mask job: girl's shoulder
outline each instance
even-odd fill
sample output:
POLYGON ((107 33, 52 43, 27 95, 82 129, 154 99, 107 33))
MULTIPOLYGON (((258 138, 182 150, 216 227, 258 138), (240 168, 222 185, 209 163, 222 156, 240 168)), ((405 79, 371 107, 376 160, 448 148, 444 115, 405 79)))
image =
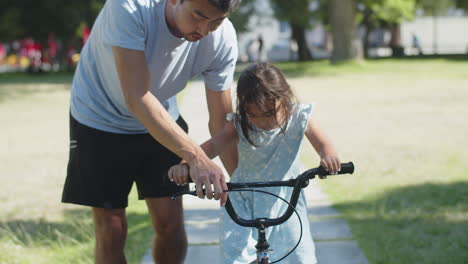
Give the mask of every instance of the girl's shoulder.
POLYGON ((302 119, 309 119, 310 116, 313 111, 314 107, 314 103, 298 103, 300 104, 295 104, 293 107, 292 115, 297 118, 302 119))
POLYGON ((295 104, 293 108, 292 115, 292 120, 293 126, 301 131, 305 130, 307 126, 309 120, 314 108, 314 104, 313 103, 309 104, 302 103, 298 104, 295 104))

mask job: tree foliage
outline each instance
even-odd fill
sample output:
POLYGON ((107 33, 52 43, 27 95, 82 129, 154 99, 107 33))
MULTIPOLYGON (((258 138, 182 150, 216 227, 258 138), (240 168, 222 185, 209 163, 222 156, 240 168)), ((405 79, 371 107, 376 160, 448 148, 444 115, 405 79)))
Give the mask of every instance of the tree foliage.
POLYGON ((291 27, 292 31, 292 37, 296 42, 298 46, 298 59, 302 61, 309 60, 312 58, 311 54, 306 42, 305 33, 306 29, 311 28, 311 21, 314 15, 309 8, 311 4, 312 0, 271 0, 272 6, 274 13, 275 17, 279 20, 288 22, 291 27))
POLYGON ((0 3, 0 35, 4 41, 27 37, 32 37, 38 40, 43 40, 47 38, 49 32, 54 32, 58 37, 66 39, 74 35, 77 28, 81 23, 86 23, 91 26, 97 15, 104 4, 105 0, 87 0, 73 1, 51 0, 2 0, 0 3))
POLYGON ((229 16, 230 21, 232 22, 235 28, 237 33, 240 33, 248 31, 248 25, 250 18, 255 13, 255 0, 242 0, 241 6, 233 13, 229 16))
POLYGON ((466 11, 468 11, 468 0, 455 0, 455 4, 457 8, 464 9, 466 11))
POLYGON ((442 15, 450 8, 455 7, 457 1, 455 0, 416 0, 417 5, 423 10, 425 14, 433 16, 438 16, 442 15))
POLYGON ((365 15, 369 15, 371 22, 376 24, 380 23, 391 24, 399 24, 405 21, 413 19, 415 14, 415 9, 416 5, 415 0, 362 0, 358 2, 360 15, 357 19, 364 19, 365 15))
POLYGON ((290 24, 299 25, 305 28, 310 28, 311 23, 310 22, 313 17, 314 16, 309 7, 312 1, 310 0, 290 0, 286 1, 282 0, 272 0, 272 7, 276 18, 282 21, 286 21, 290 24))

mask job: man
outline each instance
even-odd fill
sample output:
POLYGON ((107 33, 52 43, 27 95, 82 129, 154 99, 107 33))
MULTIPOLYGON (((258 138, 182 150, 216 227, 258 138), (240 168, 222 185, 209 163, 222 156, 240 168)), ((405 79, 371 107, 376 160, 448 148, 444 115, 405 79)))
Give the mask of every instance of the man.
MULTIPOLYGON (((226 113, 232 111, 230 92, 236 60, 238 55, 235 30, 227 18, 238 6, 241 0, 107 0, 93 27, 90 37, 82 51, 80 61, 74 77, 71 93, 70 140, 70 156, 62 202, 91 206, 94 218, 96 242, 95 263, 125 263, 124 248, 127 231, 125 210, 131 185, 136 182, 140 199, 145 199, 156 235, 154 243, 153 254, 156 264, 182 263, 186 253, 187 241, 183 224, 182 201, 171 201, 168 196, 187 187, 162 184, 169 168, 183 159, 190 164, 190 174, 196 186, 198 196, 203 199, 202 186, 206 188, 206 197, 225 203, 227 197, 223 190, 227 188, 223 173, 187 135, 187 125, 179 114, 174 96, 185 87, 188 80, 200 74, 204 78, 210 119, 209 125, 212 134, 224 126, 226 113)), ((235 144, 222 159, 228 172, 232 172, 237 161, 235 144)))

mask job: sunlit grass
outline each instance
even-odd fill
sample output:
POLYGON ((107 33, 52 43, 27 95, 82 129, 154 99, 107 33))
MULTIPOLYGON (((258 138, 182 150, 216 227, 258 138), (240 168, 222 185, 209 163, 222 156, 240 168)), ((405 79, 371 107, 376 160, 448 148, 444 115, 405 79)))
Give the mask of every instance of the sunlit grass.
MULTIPOLYGON (((395 61, 385 61, 383 65, 374 65, 390 72, 355 74, 343 73, 338 79, 326 75, 313 78, 291 79, 302 102, 317 102, 314 114, 339 151, 342 162, 353 161, 357 167, 354 175, 330 177, 325 181, 320 181, 321 185, 334 201, 335 206, 350 225, 353 235, 372 264, 431 263, 465 264, 468 257, 468 167, 466 162, 468 153, 463 146, 468 146, 468 124, 465 117, 468 113, 468 80, 465 76, 468 62, 457 62, 453 64, 437 60, 420 66, 418 61, 414 61, 416 69, 406 69, 406 62, 400 65, 395 61), (390 68, 397 68, 392 73, 390 68)), ((316 155, 308 146, 303 157, 304 163, 311 167, 319 163, 316 155)))
MULTIPOLYGON (((64 215, 60 218, 55 220, 30 218, 32 219, 18 220, 0 221, 0 263, 10 264, 11 263, 31 264, 42 263, 74 263, 79 264, 90 263, 94 263, 94 236, 92 218, 91 212, 89 208, 79 207, 75 207, 79 209, 64 210, 64 215)), ((129 263, 140 263, 141 258, 151 245, 152 233, 151 223, 147 214, 145 203, 136 201, 137 197, 136 192, 132 192, 130 199, 131 206, 127 209, 129 224, 128 237, 126 249, 126 255, 129 263)))

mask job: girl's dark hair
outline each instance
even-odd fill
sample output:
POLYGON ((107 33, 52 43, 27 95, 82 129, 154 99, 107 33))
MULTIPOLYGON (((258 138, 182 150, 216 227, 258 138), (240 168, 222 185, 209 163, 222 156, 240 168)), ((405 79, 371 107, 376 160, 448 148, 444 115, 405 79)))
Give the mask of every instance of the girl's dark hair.
POLYGON ((274 116, 278 126, 281 128, 281 132, 284 133, 285 128, 277 118, 277 112, 282 110, 284 118, 282 121, 288 121, 291 114, 293 105, 296 100, 295 96, 289 85, 285 79, 281 71, 270 63, 251 64, 242 72, 239 78, 237 86, 237 111, 240 116, 241 129, 245 137, 250 144, 255 146, 249 135, 249 131, 256 131, 248 121, 247 115, 248 111, 247 106, 253 105, 265 116, 274 116))

